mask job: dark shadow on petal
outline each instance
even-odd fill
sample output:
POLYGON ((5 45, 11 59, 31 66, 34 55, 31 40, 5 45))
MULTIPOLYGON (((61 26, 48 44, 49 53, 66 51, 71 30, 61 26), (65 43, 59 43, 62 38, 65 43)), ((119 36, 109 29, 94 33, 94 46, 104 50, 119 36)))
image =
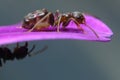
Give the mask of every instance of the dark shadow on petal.
POLYGON ((2 63, 6 64, 4 63, 7 63, 5 62, 11 60, 12 61, 16 59, 19 60, 23 59, 27 56, 31 57, 32 56, 37 54, 40 53, 44 52, 48 47, 48 46, 43 47, 42 49, 34 53, 31 52, 35 49, 35 45, 33 45, 33 47, 29 50, 28 46, 28 42, 24 42, 26 43, 22 46, 18 45, 20 44, 18 42, 16 46, 13 51, 12 53, 12 49, 11 51, 7 46, 1 46, 0 49, 0 67, 2 67, 2 63), (3 61, 4 62, 2 62, 2 61, 3 61))

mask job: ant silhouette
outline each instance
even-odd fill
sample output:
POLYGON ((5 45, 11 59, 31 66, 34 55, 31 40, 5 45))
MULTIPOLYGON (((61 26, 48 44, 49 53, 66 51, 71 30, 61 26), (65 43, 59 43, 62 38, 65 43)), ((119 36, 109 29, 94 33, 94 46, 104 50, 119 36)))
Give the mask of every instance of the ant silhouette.
POLYGON ((43 47, 42 49, 38 51, 34 54, 31 54, 31 52, 35 49, 35 45, 32 46, 34 47, 30 48, 32 49, 28 51, 28 42, 25 42, 25 45, 21 46, 20 47, 18 42, 16 47, 15 47, 13 52, 7 47, 6 46, 2 47, 0 47, 0 67, 2 67, 2 59, 4 64, 5 63, 6 63, 7 60, 12 60, 12 61, 16 58, 18 60, 22 59, 26 57, 28 54, 29 57, 34 55, 38 53, 42 53, 44 51, 49 47, 47 46, 43 47))

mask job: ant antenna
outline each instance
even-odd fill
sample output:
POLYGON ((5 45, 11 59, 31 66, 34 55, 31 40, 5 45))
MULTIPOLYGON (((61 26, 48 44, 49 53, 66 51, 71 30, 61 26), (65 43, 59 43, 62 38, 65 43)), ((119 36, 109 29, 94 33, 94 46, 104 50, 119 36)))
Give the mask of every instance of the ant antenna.
MULTIPOLYGON (((45 51, 48 47, 47 45, 45 46, 40 50, 37 51, 37 52, 30 54, 27 55, 29 56, 38 55, 36 54, 41 53, 45 51)), ((35 47, 33 47, 29 52, 34 48, 35 47)))
POLYGON ((91 28, 91 26, 90 26, 85 23, 86 26, 91 30, 92 30, 92 31, 95 35, 98 39, 99 37, 99 36, 96 31, 91 28))
POLYGON ((35 49, 35 45, 33 45, 32 49, 27 53, 29 54, 35 49))

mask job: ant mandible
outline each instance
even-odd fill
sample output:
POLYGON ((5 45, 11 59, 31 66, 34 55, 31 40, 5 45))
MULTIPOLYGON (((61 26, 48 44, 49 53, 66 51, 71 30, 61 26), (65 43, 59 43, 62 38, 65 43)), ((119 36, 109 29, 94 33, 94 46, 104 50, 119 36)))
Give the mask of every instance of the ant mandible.
POLYGON ((57 26, 57 32, 60 32, 60 25, 62 22, 62 27, 63 29, 67 27, 69 25, 70 21, 73 21, 77 26, 80 31, 84 32, 84 29, 79 25, 81 24, 85 24, 88 28, 92 30, 92 31, 95 35, 98 39, 99 38, 98 34, 88 25, 87 25, 85 20, 86 20, 84 16, 84 13, 79 12, 79 11, 64 13, 63 14, 58 11, 60 10, 55 10, 57 11, 53 14, 52 12, 49 12, 45 9, 41 9, 43 10, 37 10, 31 13, 28 13, 27 17, 26 15, 23 21, 22 27, 27 29, 31 29, 29 31, 31 32, 33 29, 38 30, 42 30, 49 27, 50 25, 54 27, 55 26, 57 26))
MULTIPOLYGON (((4 46, 4 47, 0 47, 0 66, 2 66, 2 60, 3 60, 3 63, 6 63, 7 60, 14 60, 16 58, 18 60, 25 58, 28 55, 28 56, 32 56, 33 54, 30 53, 35 49, 35 45, 33 45, 33 47, 31 48, 31 50, 28 51, 28 42, 25 42, 25 45, 22 46, 19 46, 19 43, 17 43, 17 46, 15 47, 13 52, 8 47, 4 46)), ((44 51, 48 48, 48 46, 46 46, 42 49, 40 51, 36 52, 36 55, 37 53, 41 53, 44 51)), ((34 55, 35 55, 35 54, 34 55)))

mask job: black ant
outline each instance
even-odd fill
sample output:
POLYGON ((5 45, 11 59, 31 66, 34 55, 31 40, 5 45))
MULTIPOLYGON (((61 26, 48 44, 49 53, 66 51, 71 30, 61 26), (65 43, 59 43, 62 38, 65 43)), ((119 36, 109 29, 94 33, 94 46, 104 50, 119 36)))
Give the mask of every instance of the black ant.
POLYGON ((71 20, 75 23, 80 31, 84 32, 84 30, 80 25, 80 24, 84 24, 89 28, 91 29, 94 34, 95 34, 97 38, 99 38, 98 34, 88 25, 86 23, 85 19, 84 14, 78 11, 73 12, 63 13, 63 14, 58 11, 60 10, 55 10, 57 11, 53 14, 52 12, 49 12, 45 9, 41 9, 43 10, 37 10, 31 13, 30 13, 26 16, 25 16, 22 26, 23 28, 30 29, 29 31, 32 31, 33 29, 37 30, 41 30, 45 28, 48 28, 50 25, 54 27, 55 26, 57 26, 57 32, 61 31, 58 29, 60 29, 60 25, 62 22, 62 27, 63 29, 67 27, 71 20))
MULTIPOLYGON (((2 59, 4 64, 5 63, 6 63, 7 60, 14 60, 16 58, 18 60, 25 58, 27 55, 30 56, 34 55, 30 53, 35 49, 35 45, 33 45, 32 49, 28 51, 28 42, 25 42, 25 45, 21 46, 20 47, 18 42, 16 47, 15 47, 13 52, 7 47, 6 46, 2 47, 0 47, 0 68, 2 65, 2 59)), ((46 46, 41 50, 36 53, 40 53, 44 51, 49 47, 46 46)))

